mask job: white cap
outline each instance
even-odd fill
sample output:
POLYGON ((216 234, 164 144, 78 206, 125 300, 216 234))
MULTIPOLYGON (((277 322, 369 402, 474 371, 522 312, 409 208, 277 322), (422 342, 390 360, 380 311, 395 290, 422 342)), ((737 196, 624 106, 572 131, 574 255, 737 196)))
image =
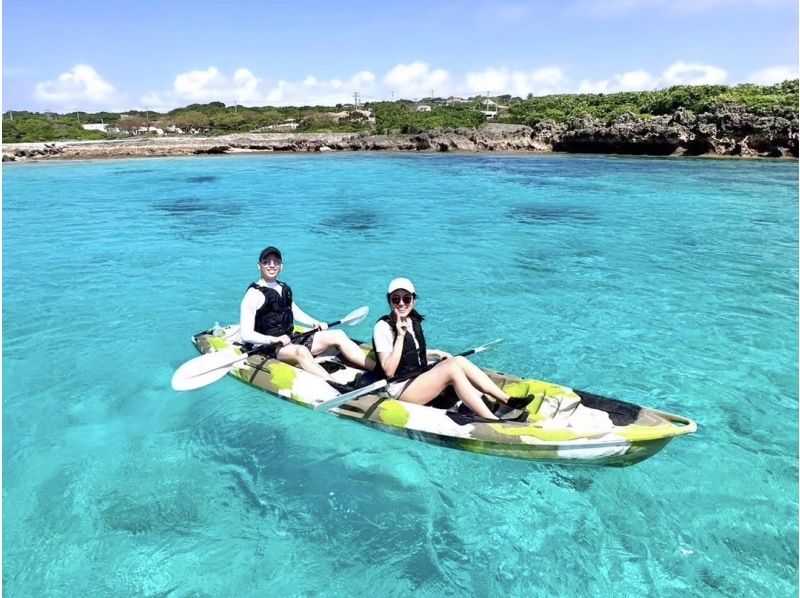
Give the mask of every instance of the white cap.
POLYGON ((407 278, 401 278, 394 278, 388 285, 387 294, 390 294, 394 291, 400 289, 406 290, 414 294, 416 294, 415 288, 412 282, 407 278))

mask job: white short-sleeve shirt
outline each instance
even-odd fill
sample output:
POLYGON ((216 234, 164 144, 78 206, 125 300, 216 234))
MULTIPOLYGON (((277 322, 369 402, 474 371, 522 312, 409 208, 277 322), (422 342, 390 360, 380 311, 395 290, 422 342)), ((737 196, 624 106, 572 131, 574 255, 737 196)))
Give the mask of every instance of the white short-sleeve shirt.
MULTIPOLYGON (((389 323, 384 320, 380 320, 374 325, 373 336, 376 353, 391 353, 393 350, 395 339, 396 338, 389 323)), ((405 380, 400 382, 390 383, 387 388, 388 394, 395 397, 399 397, 408 385, 410 384, 411 380, 405 380)), ((417 348, 419 348, 419 343, 414 334, 413 327, 409 327, 406 334, 410 334, 417 348)))

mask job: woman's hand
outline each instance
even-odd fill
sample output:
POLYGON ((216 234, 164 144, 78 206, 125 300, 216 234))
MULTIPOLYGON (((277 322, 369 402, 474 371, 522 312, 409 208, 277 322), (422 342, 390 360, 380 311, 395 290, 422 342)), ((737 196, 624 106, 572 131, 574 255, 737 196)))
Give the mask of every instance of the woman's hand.
POLYGON ((291 343, 291 339, 289 335, 284 335, 277 337, 276 342, 280 343, 284 346, 286 346, 290 344, 291 343))
POLYGON ((408 330, 409 324, 408 318, 402 318, 395 313, 395 323, 397 331, 397 337, 404 337, 408 330))

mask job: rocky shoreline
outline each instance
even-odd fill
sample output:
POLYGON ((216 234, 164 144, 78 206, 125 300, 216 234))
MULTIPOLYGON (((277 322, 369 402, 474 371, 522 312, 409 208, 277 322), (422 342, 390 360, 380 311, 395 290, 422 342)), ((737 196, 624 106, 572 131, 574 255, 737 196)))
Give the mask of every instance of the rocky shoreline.
POLYGON ((668 117, 639 118, 626 113, 609 124, 588 117, 568 124, 540 123, 534 126, 487 123, 477 130, 466 129, 440 130, 413 135, 372 135, 361 133, 284 133, 236 134, 212 137, 187 136, 98 141, 66 141, 62 142, 3 144, 3 161, 183 156, 240 153, 365 151, 468 152, 553 152, 670 156, 718 156, 788 158, 798 158, 798 118, 791 114, 756 115, 736 108, 728 108, 696 115, 681 110, 668 117))

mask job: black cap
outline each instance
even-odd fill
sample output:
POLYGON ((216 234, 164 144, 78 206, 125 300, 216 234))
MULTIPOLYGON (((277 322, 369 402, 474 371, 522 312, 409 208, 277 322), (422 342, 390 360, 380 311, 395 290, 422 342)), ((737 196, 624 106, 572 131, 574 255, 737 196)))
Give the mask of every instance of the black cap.
POLYGON ((265 258, 271 254, 275 254, 279 259, 283 259, 281 253, 279 249, 273 246, 269 246, 261 251, 259 258, 259 262, 262 262, 265 258))

